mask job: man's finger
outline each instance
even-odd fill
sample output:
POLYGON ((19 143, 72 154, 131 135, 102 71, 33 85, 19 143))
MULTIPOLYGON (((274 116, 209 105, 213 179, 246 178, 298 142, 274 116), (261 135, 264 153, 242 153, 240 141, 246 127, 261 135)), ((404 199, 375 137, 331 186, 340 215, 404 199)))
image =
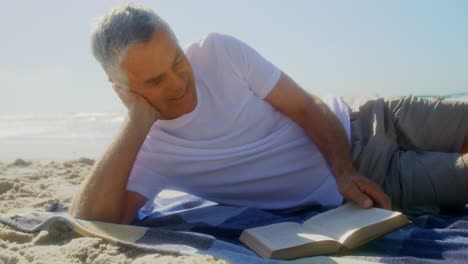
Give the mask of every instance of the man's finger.
POLYGON ((355 202, 359 206, 363 208, 368 208, 372 207, 373 203, 371 198, 369 197, 364 193, 356 186, 353 184, 351 184, 351 186, 347 192, 347 199, 355 202))
POLYGON ((115 85, 113 85, 113 88, 122 102, 126 107, 128 109, 131 107, 133 98, 130 98, 134 95, 132 93, 123 89, 119 86, 115 85))
POLYGON ((382 208, 391 210, 391 201, 389 198, 382 190, 378 185, 370 180, 366 179, 365 181, 359 181, 357 184, 360 190, 368 195, 378 204, 379 204, 382 208))

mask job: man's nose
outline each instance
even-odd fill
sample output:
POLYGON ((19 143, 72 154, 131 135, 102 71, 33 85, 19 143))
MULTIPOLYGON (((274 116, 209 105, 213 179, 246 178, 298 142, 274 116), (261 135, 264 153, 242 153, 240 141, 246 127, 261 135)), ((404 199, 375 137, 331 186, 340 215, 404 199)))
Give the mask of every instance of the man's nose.
POLYGON ((186 82, 186 78, 183 73, 172 72, 170 76, 171 78, 171 88, 176 92, 181 92, 185 90, 186 82))

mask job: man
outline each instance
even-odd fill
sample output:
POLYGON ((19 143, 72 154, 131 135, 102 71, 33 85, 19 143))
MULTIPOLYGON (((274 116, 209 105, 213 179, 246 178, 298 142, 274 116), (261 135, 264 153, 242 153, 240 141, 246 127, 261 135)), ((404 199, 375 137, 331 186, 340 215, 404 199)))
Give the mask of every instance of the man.
POLYGON ((101 19, 93 33, 92 41, 93 53, 104 69, 117 94, 128 109, 128 116, 120 133, 83 183, 72 204, 71 214, 79 218, 129 224, 139 209, 165 188, 182 190, 220 203, 269 209, 295 208, 315 204, 338 206, 345 200, 353 201, 365 208, 375 205, 391 209, 390 195, 396 208, 410 209, 414 206, 459 207, 466 203, 466 180, 468 173, 468 105, 423 101, 411 97, 392 101, 377 100, 369 102, 350 115, 348 107, 340 98, 321 99, 306 92, 287 76, 246 44, 230 36, 219 34, 210 34, 190 45, 183 52, 169 26, 150 9, 136 5, 126 5, 115 9, 101 19), (452 118, 441 130, 436 126, 419 132, 412 118, 432 118, 441 115, 428 125, 452 118), (429 145, 440 131, 450 133, 449 140, 436 140, 436 146, 429 145), (427 151, 454 152, 450 153, 421 152, 426 145, 431 147, 427 151), (440 105, 433 114, 427 115, 433 105, 440 105), (431 164, 434 157, 443 165, 431 164), (410 166, 413 161, 421 166, 410 166))

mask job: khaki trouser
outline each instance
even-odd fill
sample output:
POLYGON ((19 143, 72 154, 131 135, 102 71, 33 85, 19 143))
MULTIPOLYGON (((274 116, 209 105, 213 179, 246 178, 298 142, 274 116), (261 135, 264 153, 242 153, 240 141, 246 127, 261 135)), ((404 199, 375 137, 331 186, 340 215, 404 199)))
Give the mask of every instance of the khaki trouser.
POLYGON ((351 135, 353 160, 355 165, 360 173, 378 183, 391 198, 393 208, 412 214, 439 212, 440 209, 458 209, 464 207, 466 186, 464 175, 464 165, 459 152, 463 143, 465 133, 468 129, 468 103, 438 99, 424 99, 412 97, 403 97, 399 98, 370 100, 351 110, 351 135))

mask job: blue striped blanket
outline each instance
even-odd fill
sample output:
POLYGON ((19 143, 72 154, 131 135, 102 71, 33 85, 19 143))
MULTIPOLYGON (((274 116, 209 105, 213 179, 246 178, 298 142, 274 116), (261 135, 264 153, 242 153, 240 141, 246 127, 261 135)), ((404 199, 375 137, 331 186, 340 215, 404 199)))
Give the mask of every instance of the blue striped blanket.
POLYGON ((189 195, 184 195, 176 198, 156 199, 156 207, 142 209, 131 225, 121 225, 73 219, 66 215, 58 215, 43 219, 16 218, 12 219, 0 218, 0 222, 23 232, 37 232, 41 230, 62 230, 65 226, 84 236, 99 237, 117 245, 143 249, 149 252, 178 255, 206 254, 235 263, 330 263, 370 263, 374 262, 391 263, 468 263, 468 208, 461 215, 425 215, 411 218, 412 224, 369 243, 357 249, 343 253, 285 261, 263 259, 242 245, 238 239, 243 229, 287 221, 301 222, 329 208, 311 207, 293 211, 283 210, 266 210, 221 205, 189 195))

